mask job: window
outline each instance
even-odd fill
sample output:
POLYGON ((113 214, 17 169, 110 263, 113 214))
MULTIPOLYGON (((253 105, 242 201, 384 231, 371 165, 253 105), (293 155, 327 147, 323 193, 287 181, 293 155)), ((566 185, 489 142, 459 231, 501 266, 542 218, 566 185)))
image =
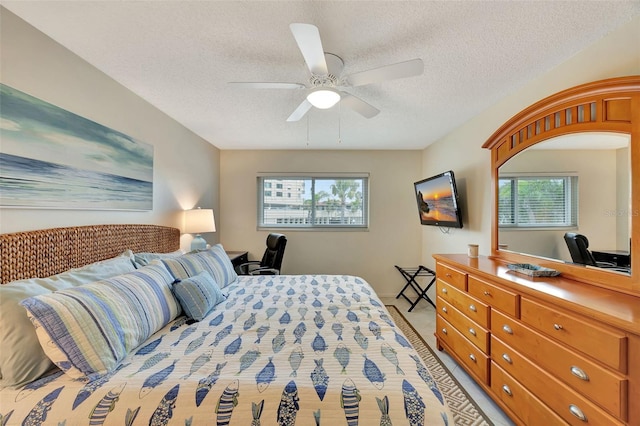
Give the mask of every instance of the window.
POLYGON ((368 176, 364 175, 328 176, 258 176, 258 193, 259 201, 258 222, 260 227, 268 228, 272 227, 279 228, 285 227, 292 228, 368 228, 368 176), (291 189, 284 198, 279 191, 274 198, 266 188, 273 187, 291 189))
POLYGON ((501 228, 515 227, 522 228, 532 228, 573 227, 577 226, 578 196, 578 176, 504 176, 499 178, 498 223, 501 228))

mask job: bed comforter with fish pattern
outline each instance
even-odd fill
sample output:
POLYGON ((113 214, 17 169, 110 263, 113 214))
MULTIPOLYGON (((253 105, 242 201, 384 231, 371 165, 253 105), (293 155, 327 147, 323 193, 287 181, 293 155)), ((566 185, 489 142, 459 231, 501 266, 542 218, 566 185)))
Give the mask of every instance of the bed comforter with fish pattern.
POLYGON ((452 417, 443 396, 417 353, 396 326, 370 285, 359 277, 326 275, 290 276, 272 276, 240 277, 228 287, 229 296, 201 321, 189 325, 184 316, 174 320, 126 357, 115 371, 89 383, 74 381, 58 371, 16 390, 5 389, 0 392, 0 425, 143 425, 325 425, 453 425, 452 417))

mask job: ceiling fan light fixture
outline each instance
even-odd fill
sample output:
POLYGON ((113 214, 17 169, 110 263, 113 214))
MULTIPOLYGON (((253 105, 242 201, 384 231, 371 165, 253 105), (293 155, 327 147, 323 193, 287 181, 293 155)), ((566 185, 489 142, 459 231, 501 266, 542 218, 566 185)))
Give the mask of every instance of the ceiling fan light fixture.
POLYGON ((310 92, 307 96, 307 100, 315 107, 321 109, 327 109, 333 107, 336 103, 340 101, 341 97, 339 93, 335 90, 330 88, 319 88, 310 92))

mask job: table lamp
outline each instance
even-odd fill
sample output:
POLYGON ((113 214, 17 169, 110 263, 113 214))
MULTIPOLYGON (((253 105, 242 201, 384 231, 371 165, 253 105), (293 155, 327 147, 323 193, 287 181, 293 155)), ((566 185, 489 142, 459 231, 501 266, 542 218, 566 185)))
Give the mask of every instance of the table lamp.
POLYGON ((191 250, 204 250, 207 246, 207 241, 199 234, 207 232, 216 232, 214 214, 212 209, 204 209, 198 208, 185 211, 185 226, 184 233, 197 234, 191 244, 191 250))

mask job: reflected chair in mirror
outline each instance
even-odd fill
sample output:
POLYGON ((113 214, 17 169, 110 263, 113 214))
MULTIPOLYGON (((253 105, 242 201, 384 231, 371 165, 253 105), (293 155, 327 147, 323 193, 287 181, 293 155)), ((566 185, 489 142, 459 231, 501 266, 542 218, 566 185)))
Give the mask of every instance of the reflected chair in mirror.
POLYGON ((609 269, 613 269, 622 272, 628 273, 630 272, 628 268, 620 267, 613 263, 596 261, 593 255, 589 249, 589 242, 586 236, 576 233, 569 232, 564 234, 564 238, 571 256, 573 263, 609 269))
POLYGON ((266 249, 262 258, 260 261, 249 261, 238 266, 238 268, 240 275, 279 275, 280 273, 282 263, 287 240, 285 235, 276 233, 272 233, 267 236, 266 243, 266 249))

